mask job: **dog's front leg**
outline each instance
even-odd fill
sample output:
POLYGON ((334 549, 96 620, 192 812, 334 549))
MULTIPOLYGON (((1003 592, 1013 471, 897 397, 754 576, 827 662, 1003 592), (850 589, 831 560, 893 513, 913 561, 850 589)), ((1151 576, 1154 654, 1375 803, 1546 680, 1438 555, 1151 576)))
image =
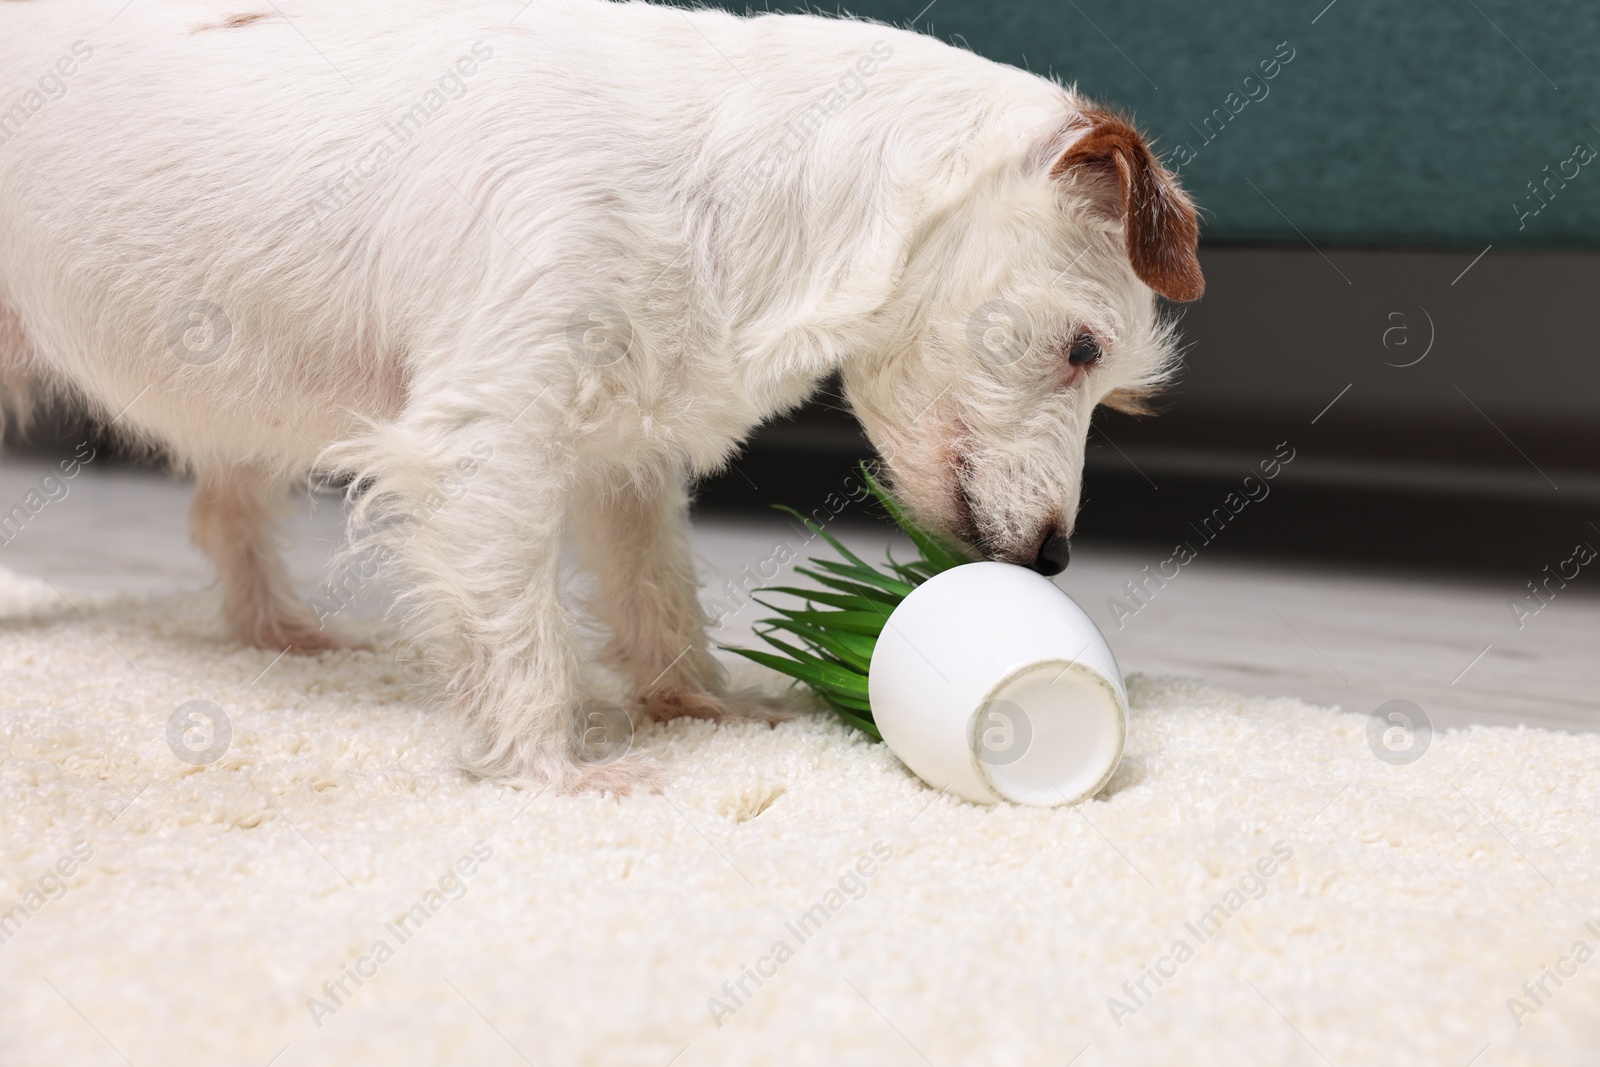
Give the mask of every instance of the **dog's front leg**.
POLYGON ((412 579, 401 594, 423 651, 468 731, 460 756, 468 769, 495 780, 539 783, 563 791, 626 791, 655 779, 654 764, 639 753, 596 752, 589 744, 591 707, 586 706, 577 679, 574 619, 563 598, 561 553, 574 458, 562 442, 471 428, 442 433, 419 415, 416 426, 401 425, 382 432, 366 447, 373 510, 357 519, 377 526, 377 551, 396 554, 412 579))
POLYGON ((688 536, 688 495, 680 479, 645 487, 632 480, 585 488, 577 509, 577 546, 597 585, 592 611, 609 630, 608 660, 623 674, 646 713, 657 720, 684 717, 781 721, 785 713, 727 694, 725 673, 710 652, 706 632, 709 620, 699 601, 688 536))

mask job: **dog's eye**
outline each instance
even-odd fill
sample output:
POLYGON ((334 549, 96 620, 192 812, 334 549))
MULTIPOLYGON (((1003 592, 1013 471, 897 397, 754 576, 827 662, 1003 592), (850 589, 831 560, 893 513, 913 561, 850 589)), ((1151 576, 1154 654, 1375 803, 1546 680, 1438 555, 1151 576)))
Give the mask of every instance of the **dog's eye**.
POLYGON ((1093 337, 1086 335, 1079 335, 1073 341, 1068 350, 1068 363, 1075 367, 1095 364, 1101 361, 1103 357, 1103 352, 1099 344, 1093 337))

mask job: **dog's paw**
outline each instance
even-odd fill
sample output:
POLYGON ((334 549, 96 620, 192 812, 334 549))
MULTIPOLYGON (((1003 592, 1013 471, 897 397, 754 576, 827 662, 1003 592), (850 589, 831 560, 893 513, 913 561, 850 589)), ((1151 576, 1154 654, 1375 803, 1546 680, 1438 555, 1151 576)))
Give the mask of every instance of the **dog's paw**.
POLYGON ((748 694, 720 695, 668 686, 651 690, 641 701, 645 713, 654 721, 666 721, 678 718, 697 718, 720 722, 756 721, 774 725, 794 717, 794 711, 762 703, 748 694))
POLYGON ((562 783, 560 791, 568 795, 591 794, 623 796, 633 793, 660 793, 664 782, 664 775, 660 766, 655 760, 641 753, 633 752, 607 762, 578 764, 562 783))
POLYGON ((664 776, 658 762, 642 753, 630 752, 615 758, 603 761, 538 761, 535 766, 487 775, 499 783, 539 793, 570 796, 583 795, 622 796, 635 793, 660 792, 664 783, 664 776))
POLYGON ((265 619, 254 624, 238 635, 240 639, 255 647, 276 652, 286 651, 296 655, 317 655, 328 651, 351 650, 372 651, 372 645, 368 641, 330 629, 319 628, 309 621, 265 619))
POLYGON ((486 779, 539 794, 566 795, 594 794, 619 796, 637 792, 659 792, 665 778, 659 765, 652 757, 634 748, 633 720, 621 707, 590 702, 582 705, 583 727, 581 734, 567 742, 550 738, 524 746, 514 746, 490 757, 474 756, 472 744, 464 744, 458 752, 463 768, 486 779))

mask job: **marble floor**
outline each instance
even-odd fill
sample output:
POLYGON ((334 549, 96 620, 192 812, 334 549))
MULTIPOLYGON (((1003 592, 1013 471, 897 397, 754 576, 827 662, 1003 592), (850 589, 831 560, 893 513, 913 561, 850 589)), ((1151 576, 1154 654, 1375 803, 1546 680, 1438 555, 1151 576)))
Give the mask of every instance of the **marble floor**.
MULTIPOLYGON (((1526 588, 1499 578, 1418 578, 1388 571, 1291 565, 1201 555, 1160 586, 1148 581, 1139 601, 1129 597, 1125 584, 1160 564, 1167 554, 1085 542, 1075 546, 1071 568, 1057 580, 1103 628, 1125 672, 1183 674, 1256 695, 1285 695, 1365 713, 1394 698, 1415 702, 1438 727, 1520 723, 1569 730, 1600 730, 1600 568, 1585 569, 1537 613, 1518 617, 1510 605, 1528 595, 1526 588)), ((185 524, 191 486, 160 473, 131 467, 89 464, 0 549, 0 567, 48 578, 69 595, 74 590, 149 592, 203 587, 211 581, 208 563, 188 542, 185 524)), ((695 524, 694 547, 708 596, 730 603, 725 586, 773 556, 775 547, 803 548, 796 529, 780 517, 704 518, 695 524)), ((342 534, 339 501, 330 497, 299 498, 285 530, 293 573, 309 596, 342 534)), ((46 461, 13 456, 0 465, 0 512, 21 501, 51 468, 46 461)), ((872 559, 890 542, 887 533, 841 523, 836 531, 854 549, 872 559)), ((748 603, 725 620, 717 639, 743 644, 761 608, 748 603)))

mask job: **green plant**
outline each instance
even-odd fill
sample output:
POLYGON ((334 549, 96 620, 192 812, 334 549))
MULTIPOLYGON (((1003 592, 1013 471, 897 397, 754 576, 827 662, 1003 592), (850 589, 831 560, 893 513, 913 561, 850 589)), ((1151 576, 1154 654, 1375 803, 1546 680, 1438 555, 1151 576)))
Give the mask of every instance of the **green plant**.
POLYGON ((874 566, 861 559, 813 520, 786 506, 776 508, 793 516, 835 550, 843 560, 810 558, 811 567, 797 567, 796 571, 820 584, 821 588, 774 587, 762 591, 787 595, 805 606, 790 608, 754 598, 779 616, 756 623, 756 634, 775 651, 723 648, 786 675, 814 690, 842 719, 876 739, 882 740, 872 716, 868 692, 868 676, 873 650, 890 614, 914 588, 935 575, 973 560, 963 549, 917 526, 906 510, 884 489, 864 462, 860 469, 868 490, 915 546, 919 558, 907 563, 896 562, 891 555, 883 566, 874 566))

